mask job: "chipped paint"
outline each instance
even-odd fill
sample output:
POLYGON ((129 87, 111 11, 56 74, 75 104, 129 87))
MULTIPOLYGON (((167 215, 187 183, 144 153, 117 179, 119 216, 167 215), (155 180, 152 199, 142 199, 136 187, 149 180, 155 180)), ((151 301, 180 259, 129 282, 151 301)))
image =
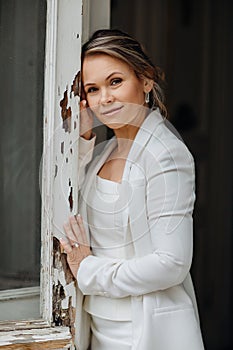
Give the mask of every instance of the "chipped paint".
POLYGON ((81 84, 81 74, 79 70, 78 72, 75 76, 73 80, 73 82, 71 86, 71 90, 74 94, 74 96, 80 96, 81 84))
POLYGON ((31 349, 33 350, 52 349, 56 350, 63 349, 73 349, 71 335, 68 327, 58 327, 54 328, 37 329, 36 334, 34 330, 15 330, 11 332, 0 332, 0 348, 4 349, 15 350, 27 350, 31 349))
POLYGON ((53 280, 52 293, 53 297, 52 308, 52 323, 54 327, 58 327, 65 326, 69 327, 73 340, 74 338, 75 328, 76 296, 76 282, 69 268, 64 252, 61 252, 59 238, 64 234, 63 225, 70 213, 77 212, 77 197, 78 161, 77 152, 73 152, 73 145, 77 146, 78 132, 78 102, 74 92, 74 81, 76 81, 76 75, 72 84, 66 84, 63 94, 62 100, 57 99, 60 109, 59 118, 62 118, 62 125, 58 127, 55 137, 55 155, 56 163, 58 166, 57 174, 60 174, 54 180, 53 189, 54 187, 54 194, 53 199, 56 204, 54 208, 53 219, 54 223, 53 230, 53 280), (75 124, 75 128, 71 127, 75 124))
POLYGON ((65 141, 61 142, 61 153, 64 154, 64 142, 65 141))
POLYGON ((70 210, 72 213, 73 207, 73 196, 72 191, 73 193, 73 189, 71 186, 70 190, 69 199, 68 197, 69 200, 70 210))
POLYGON ((55 172, 54 177, 56 177, 58 172, 58 167, 56 163, 55 166, 55 172))
POLYGON ((76 282, 69 268, 66 258, 66 254, 61 253, 60 243, 58 239, 54 237, 53 240, 53 268, 54 272, 53 291, 53 326, 68 326, 73 337, 74 336, 75 328, 74 329, 75 319, 76 291, 76 282))
POLYGON ((70 133, 71 131, 71 109, 70 105, 68 108, 68 94, 67 90, 65 90, 63 98, 60 102, 61 111, 61 115, 63 122, 63 128, 65 131, 70 133))

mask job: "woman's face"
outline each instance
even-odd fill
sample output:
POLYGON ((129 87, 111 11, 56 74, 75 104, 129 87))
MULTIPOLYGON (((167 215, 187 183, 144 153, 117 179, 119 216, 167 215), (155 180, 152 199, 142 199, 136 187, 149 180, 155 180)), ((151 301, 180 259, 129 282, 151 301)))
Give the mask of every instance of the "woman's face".
POLYGON ((148 89, 146 81, 138 79, 133 70, 128 64, 120 60, 104 54, 97 54, 92 56, 88 56, 84 59, 82 71, 82 76, 84 89, 88 105, 93 111, 100 121, 111 128, 116 129, 131 124, 137 124, 144 109, 145 93, 148 89))

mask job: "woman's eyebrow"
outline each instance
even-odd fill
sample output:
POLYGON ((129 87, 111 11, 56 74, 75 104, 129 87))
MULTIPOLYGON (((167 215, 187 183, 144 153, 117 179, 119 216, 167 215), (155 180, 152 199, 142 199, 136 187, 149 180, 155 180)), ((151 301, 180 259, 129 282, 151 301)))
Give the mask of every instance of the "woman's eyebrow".
MULTIPOLYGON (((116 74, 120 74, 123 75, 123 73, 121 72, 116 71, 112 72, 109 76, 107 76, 105 80, 107 81, 108 80, 114 75, 116 74)), ((90 86, 91 85, 92 86, 96 84, 97 83, 93 83, 89 82, 85 84, 84 83, 84 87, 90 86)))
POLYGON ((120 74, 123 75, 123 73, 122 72, 114 71, 116 72, 112 72, 106 79, 107 80, 109 80, 112 76, 116 74, 120 74))
POLYGON ((97 84, 95 83, 86 83, 85 85, 84 83, 84 88, 88 86, 92 86, 97 84))

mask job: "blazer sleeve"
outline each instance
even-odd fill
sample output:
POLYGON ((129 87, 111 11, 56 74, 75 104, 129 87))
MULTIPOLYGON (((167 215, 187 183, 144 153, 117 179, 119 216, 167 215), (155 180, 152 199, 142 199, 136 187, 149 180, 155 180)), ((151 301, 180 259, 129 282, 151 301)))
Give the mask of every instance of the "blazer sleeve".
POLYGON ((86 166, 91 162, 93 155, 94 148, 96 139, 96 135, 89 140, 84 139, 83 137, 79 137, 79 156, 78 160, 79 168, 79 178, 78 185, 79 189, 81 188, 84 182, 85 178, 86 166))
POLYGON ((147 177, 146 207, 149 231, 148 238, 152 247, 152 253, 140 257, 129 259, 114 259, 89 256, 82 261, 77 276, 78 286, 85 295, 102 295, 119 298, 127 296, 136 296, 168 288, 183 282, 191 266, 193 244, 192 239, 192 215, 195 198, 194 188, 195 184, 193 157, 181 140, 173 140, 168 143, 169 147, 164 147, 154 162, 150 160, 146 169, 147 177))

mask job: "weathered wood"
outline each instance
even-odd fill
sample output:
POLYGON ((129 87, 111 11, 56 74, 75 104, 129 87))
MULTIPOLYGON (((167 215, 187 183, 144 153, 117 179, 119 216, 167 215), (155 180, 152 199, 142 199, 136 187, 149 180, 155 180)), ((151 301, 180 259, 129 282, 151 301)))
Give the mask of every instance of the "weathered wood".
POLYGON ((43 320, 22 320, 20 321, 12 321, 0 322, 0 335, 1 337, 2 332, 19 330, 30 329, 43 328, 47 328, 51 326, 45 321, 43 320))
POLYGON ((42 349, 72 349, 72 338, 68 327, 56 327, 52 328, 39 329, 27 330, 20 330, 8 332, 0 332, 0 349, 15 349, 20 350, 29 349, 33 349, 37 350, 42 349))
POLYGON ((33 341, 32 343, 24 344, 19 344, 19 343, 12 345, 0 346, 1 349, 12 350, 39 350, 48 349, 59 350, 66 349, 71 350, 72 348, 70 342, 68 344, 67 341, 50 341, 38 343, 33 341))
POLYGON ((76 292, 76 282, 69 268, 66 258, 66 254, 61 253, 60 244, 57 238, 54 237, 53 240, 53 265, 54 273, 53 296, 53 326, 66 326, 70 327, 71 334, 74 336, 75 328, 74 324, 75 322, 75 314, 76 292))
POLYGON ((43 172, 42 177, 42 198, 43 202, 42 219, 42 297, 41 301, 42 309, 42 317, 55 327, 65 326, 69 327, 70 337, 74 336, 74 331, 76 296, 76 285, 66 261, 66 256, 60 250, 59 238, 64 236, 63 223, 67 221, 69 216, 77 212, 77 197, 78 159, 77 154, 78 150, 77 143, 79 132, 78 109, 78 99, 75 95, 73 86, 76 75, 80 68, 81 34, 81 18, 82 0, 49 0, 48 17, 46 58, 44 128, 43 172))

